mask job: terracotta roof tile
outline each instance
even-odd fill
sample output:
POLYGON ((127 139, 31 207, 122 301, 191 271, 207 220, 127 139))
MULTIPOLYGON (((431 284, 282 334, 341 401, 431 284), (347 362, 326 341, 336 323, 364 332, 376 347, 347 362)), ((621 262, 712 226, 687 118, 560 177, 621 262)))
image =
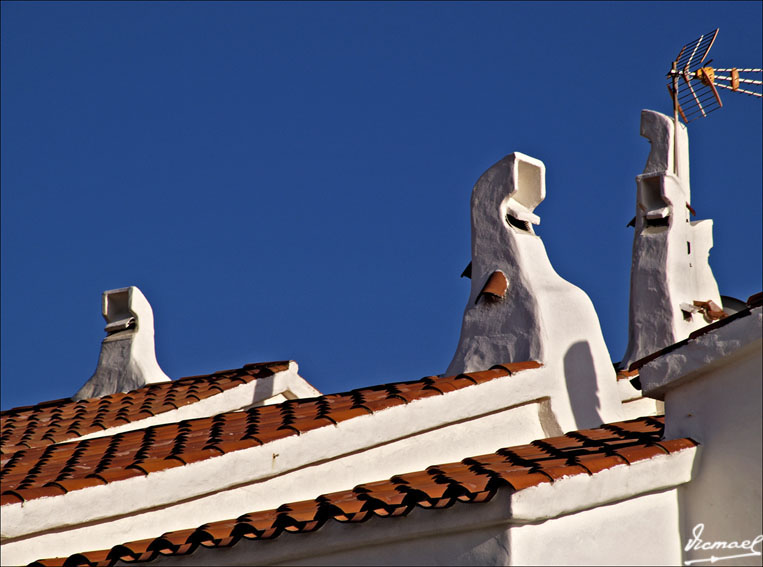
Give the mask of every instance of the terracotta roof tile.
POLYGON ((505 297, 508 287, 508 280, 502 271, 496 270, 490 275, 476 299, 475 304, 483 295, 493 300, 498 300, 505 297))
POLYGON ((106 484, 105 480, 97 476, 88 477, 75 479, 66 479, 58 480, 53 484, 62 488, 67 492, 100 485, 106 484))
POLYGON ((399 489, 409 496, 409 502, 412 502, 423 508, 440 508, 447 507, 455 502, 455 498, 453 494, 447 494, 451 486, 443 482, 436 482, 432 477, 428 480, 422 480, 420 483, 400 485, 399 489))
POLYGON ((502 369, 506 371, 511 374, 517 372, 529 369, 539 368, 542 365, 538 362, 534 361, 525 361, 521 362, 517 362, 513 363, 505 364, 494 365, 490 370, 498 369, 502 369))
POLYGON ((20 503, 24 501, 22 497, 13 491, 4 491, 0 497, 0 505, 20 503))
POLYGON ((628 464, 627 460, 617 455, 608 456, 600 454, 591 454, 578 457, 577 460, 580 466, 584 467, 590 474, 593 474, 620 464, 628 464))
POLYGON ((670 452, 656 444, 655 444, 653 445, 624 447, 616 450, 615 454, 626 460, 630 464, 641 460, 645 460, 661 454, 665 454, 670 452))
POLYGON ((339 522, 348 522, 363 521, 368 518, 370 512, 365 507, 365 503, 357 499, 355 493, 351 491, 346 491, 322 496, 315 500, 321 505, 321 513, 339 522))
POLYGON ((38 561, 32 565, 110 565, 119 560, 142 563, 163 555, 185 555, 193 552, 200 546, 218 548, 236 545, 241 539, 262 540, 278 537, 282 532, 305 533, 318 530, 328 521, 349 522, 366 521, 370 516, 390 517, 407 515, 414 507, 433 509, 447 507, 457 501, 477 503, 489 501, 501 486, 516 491, 543 483, 550 483, 569 475, 586 475, 653 456, 676 452, 697 445, 691 439, 662 440, 663 418, 647 417, 569 433, 564 436, 537 441, 532 444, 502 449, 495 453, 468 458, 460 462, 437 465, 421 471, 397 475, 388 480, 362 484, 351 490, 322 495, 315 499, 285 504, 276 509, 245 514, 238 518, 209 523, 195 528, 166 533, 156 538, 123 544, 108 550, 77 554, 65 559, 50 559, 38 561))
POLYGON ((553 480, 556 480, 568 476, 572 476, 583 473, 588 474, 588 469, 578 464, 569 464, 566 459, 557 459, 550 461, 541 463, 532 469, 536 472, 539 472, 548 476, 553 480))
POLYGON ((662 440, 655 444, 665 449, 669 453, 673 453, 687 448, 695 446, 696 444, 693 440, 684 438, 679 438, 681 439, 662 440))
POLYGON ((466 493, 472 495, 483 492, 489 489, 488 485, 491 480, 490 476, 483 473, 472 470, 467 464, 460 462, 449 465, 441 465, 434 467, 430 467, 429 471, 438 473, 436 478, 438 482, 450 485, 457 484, 464 489, 466 493))
MULTIPOLYGON (((15 495, 21 495, 26 500, 48 497, 58 496, 66 494, 66 490, 60 486, 54 485, 45 485, 45 486, 26 489, 14 491, 15 495)), ((5 490, 2 494, 6 494, 5 490)))
MULTIPOLYGON (((19 450, 18 444, 8 448, 16 450, 3 455, 0 473, 4 492, 12 491, 16 498, 30 499, 78 489, 150 474, 157 471, 188 464, 284 438, 420 399, 471 386, 540 365, 536 362, 504 364, 485 372, 478 372, 449 377, 428 377, 418 380, 383 385, 309 399, 290 400, 283 403, 224 413, 213 416, 159 425, 96 438, 19 450)), ((244 370, 261 375, 271 367, 246 366, 244 370)), ((124 394, 121 400, 131 402, 126 407, 138 405, 138 398, 131 400, 124 394)), ((202 387, 197 379, 181 379, 196 387, 202 387)), ((95 403, 94 407, 105 406, 103 399, 87 401, 95 403)), ((42 419, 43 414, 39 412, 37 417, 29 416, 27 420, 42 419)), ((11 409, 9 419, 20 414, 11 409)), ((50 417, 52 411, 45 414, 45 420, 50 417)), ((158 398, 164 394, 153 392, 158 398)))
POLYGON ((631 380, 640 375, 638 369, 630 370, 623 369, 619 369, 616 373, 617 380, 631 380))
POLYGON ((148 385, 134 391, 74 402, 68 398, 46 402, 32 406, 26 406, 0 412, 0 453, 14 452, 22 446, 31 448, 69 440, 115 426, 146 418, 187 405, 258 378, 266 377, 288 368, 288 362, 280 361, 245 366, 241 369, 219 371, 212 374, 182 378, 177 380, 148 385))

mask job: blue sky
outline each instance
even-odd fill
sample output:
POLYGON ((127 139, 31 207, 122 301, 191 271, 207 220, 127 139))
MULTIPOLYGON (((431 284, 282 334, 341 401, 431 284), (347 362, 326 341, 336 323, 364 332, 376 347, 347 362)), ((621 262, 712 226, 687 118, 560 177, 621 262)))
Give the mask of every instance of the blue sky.
MULTIPOLYGON (((506 154, 517 150, 546 162, 548 198, 538 208, 541 235, 555 270, 593 298, 613 362, 621 359, 627 340, 628 292, 636 175, 642 171, 650 144, 638 135, 641 108, 672 112, 664 76, 681 45, 719 26, 721 32, 710 54, 716 66, 761 67, 761 2, 539 3, 404 3, 2 2, 1 97, 2 409, 72 395, 93 373, 104 333, 99 294, 108 289, 137 284, 154 307, 158 363, 173 378, 238 367, 248 362, 296 359, 302 375, 324 393, 444 372, 455 349, 470 281, 458 277, 470 259, 469 196, 478 175, 506 154)), ((713 218, 715 244, 709 258, 722 294, 744 299, 761 289, 761 102, 756 98, 723 93, 725 108, 689 126, 693 205, 700 218, 713 218)))

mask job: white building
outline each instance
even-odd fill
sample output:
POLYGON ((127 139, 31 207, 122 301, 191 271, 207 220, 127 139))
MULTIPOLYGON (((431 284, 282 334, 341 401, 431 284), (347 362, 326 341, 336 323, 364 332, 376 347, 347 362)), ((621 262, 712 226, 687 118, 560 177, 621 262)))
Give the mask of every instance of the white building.
POLYGON ((546 196, 544 163, 516 152, 502 159, 481 176, 472 192, 472 288, 464 313, 460 342, 446 375, 375 386, 323 396, 299 376, 295 362, 260 363, 208 375, 169 380, 155 362, 152 309, 136 287, 105 292, 103 306, 107 332, 96 372, 75 397, 2 412, 2 564, 105 565, 128 563, 219 565, 290 564, 318 565, 397 564, 672 564, 726 561, 752 565, 761 564, 761 318, 763 294, 725 311, 707 260, 712 241, 710 221, 691 222, 686 129, 676 137, 667 117, 644 110, 641 131, 653 144, 644 174, 638 175, 628 349, 622 362, 613 366, 593 306, 585 293, 556 274, 532 225, 541 222, 534 210, 546 196))

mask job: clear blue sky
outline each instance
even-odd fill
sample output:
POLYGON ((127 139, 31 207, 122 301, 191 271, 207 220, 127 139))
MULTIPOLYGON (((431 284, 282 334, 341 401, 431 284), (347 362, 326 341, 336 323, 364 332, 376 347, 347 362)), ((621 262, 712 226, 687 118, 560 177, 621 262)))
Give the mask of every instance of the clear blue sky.
MULTIPOLYGON (((641 108, 672 112, 664 76, 681 45, 718 26, 721 31, 710 55, 717 66, 761 66, 761 2, 545 3, 402 3, 2 2, 2 194, 2 409, 72 395, 93 373, 104 333, 99 300, 103 290, 137 284, 154 307, 158 362, 173 379, 268 360, 295 359, 304 377, 325 393, 444 372, 456 346, 470 281, 458 277, 470 260, 469 196, 478 175, 503 156, 517 150, 546 162, 548 196, 538 209, 541 235, 556 271, 592 296, 613 361, 620 360, 626 345, 629 277, 636 175, 642 171, 650 144, 638 135, 641 108)), ((744 299, 761 289, 761 100, 723 93, 726 105, 704 121, 690 123, 692 201, 699 218, 713 218, 715 243, 709 259, 722 293, 744 299)))

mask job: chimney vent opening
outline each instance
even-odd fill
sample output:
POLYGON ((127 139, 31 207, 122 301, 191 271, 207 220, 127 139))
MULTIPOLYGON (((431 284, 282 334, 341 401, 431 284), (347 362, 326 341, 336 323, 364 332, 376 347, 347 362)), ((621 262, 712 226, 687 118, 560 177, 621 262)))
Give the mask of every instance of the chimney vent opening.
POLYGON ((517 156, 514 173, 515 177, 514 184, 516 191, 512 196, 513 199, 531 211, 541 203, 545 197, 544 175, 543 166, 525 160, 517 156))
POLYGON ((648 216, 645 220, 645 226, 648 228, 665 227, 669 227, 669 221, 670 217, 668 216, 663 218, 648 218, 648 216))
POLYGON ((519 219, 510 214, 506 214, 506 220, 508 224, 522 231, 526 232, 530 232, 530 228, 527 222, 519 219))
POLYGON ((119 321, 134 316, 129 307, 130 292, 128 287, 126 289, 110 291, 104 294, 104 304, 103 314, 108 323, 119 321))

